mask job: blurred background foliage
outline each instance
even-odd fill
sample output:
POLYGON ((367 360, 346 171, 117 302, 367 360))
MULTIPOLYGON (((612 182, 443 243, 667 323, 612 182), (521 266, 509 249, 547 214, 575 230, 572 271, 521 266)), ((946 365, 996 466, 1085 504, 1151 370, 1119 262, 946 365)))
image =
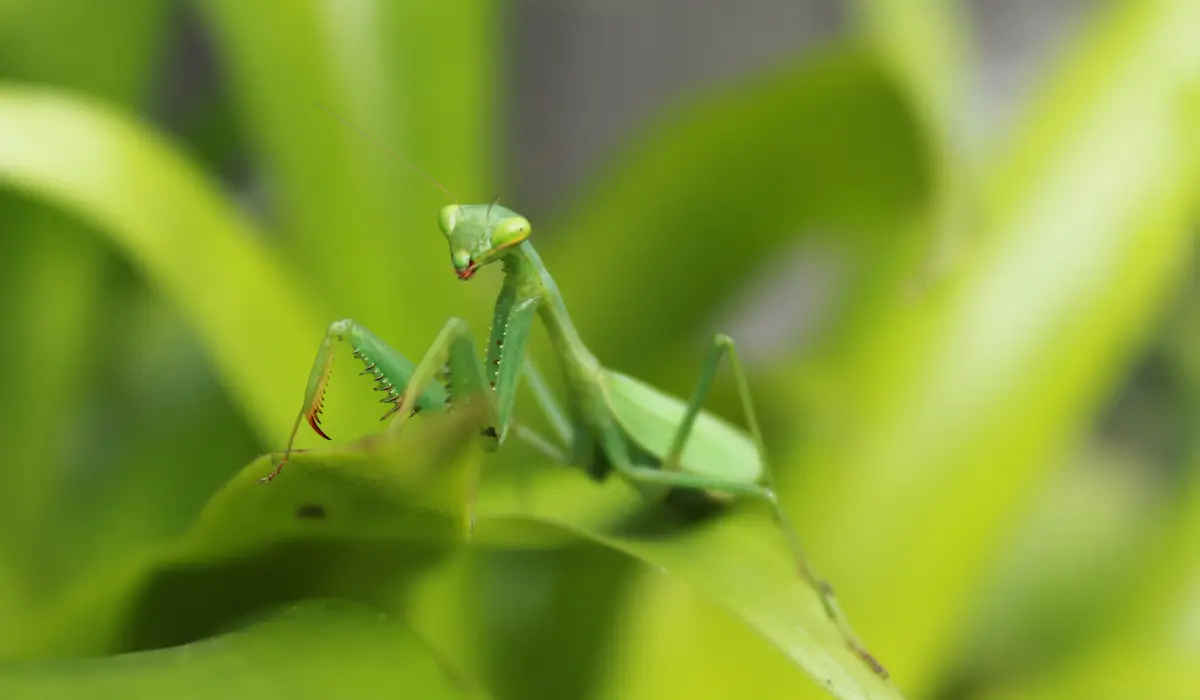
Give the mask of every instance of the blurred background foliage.
MULTIPOLYGON (((323 326, 350 315, 415 357, 452 314, 486 330, 498 272, 465 286, 452 277, 434 217, 445 195, 313 105, 324 105, 429 171, 464 201, 502 200, 534 220, 535 238, 586 340, 604 361, 681 395, 690 393, 710 334, 724 329, 745 343, 760 414, 801 534, 861 636, 892 672, 896 691, 913 698, 1200 697, 1200 494, 1195 477, 1200 333, 1192 245, 1200 188, 1200 2, 1186 0, 1079 2, 567 0, 370 0, 45 2, 0 0, 0 18, 0 318, 7 336, 0 354, 0 493, 0 695, 11 696, 348 697, 406 692, 422 697, 573 698, 869 697, 871 684, 823 677, 773 598, 725 596, 728 560, 711 548, 752 549, 759 530, 731 526, 642 541, 596 524, 629 496, 620 485, 596 486, 514 448, 486 461, 485 496, 528 490, 506 513, 545 505, 545 521, 582 536, 553 547, 447 547, 443 541, 398 540, 407 502, 348 489, 340 538, 309 536, 280 509, 294 489, 328 487, 310 474, 274 491, 239 489, 265 468, 253 458, 284 445, 323 326)), ((330 434, 344 441, 376 428, 359 383, 343 378, 330 398, 330 434)), ((731 381, 723 376, 710 405, 738 421, 731 381)), ((767 569, 732 572, 747 581, 773 574, 767 569)))

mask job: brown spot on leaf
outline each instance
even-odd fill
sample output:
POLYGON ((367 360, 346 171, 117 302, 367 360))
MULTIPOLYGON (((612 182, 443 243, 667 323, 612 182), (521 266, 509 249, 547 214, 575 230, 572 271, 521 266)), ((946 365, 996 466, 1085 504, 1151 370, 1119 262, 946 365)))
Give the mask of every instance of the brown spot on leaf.
POLYGON ((324 520, 327 516, 325 508, 319 504, 311 503, 300 505, 296 510, 295 514, 298 519, 307 519, 324 520))

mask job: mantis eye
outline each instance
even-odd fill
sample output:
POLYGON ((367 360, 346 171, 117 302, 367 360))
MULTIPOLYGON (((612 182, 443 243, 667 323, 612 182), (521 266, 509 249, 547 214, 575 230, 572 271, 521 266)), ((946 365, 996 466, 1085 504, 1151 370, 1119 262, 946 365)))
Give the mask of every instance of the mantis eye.
POLYGON ((494 251, 516 245, 527 239, 531 233, 531 227, 528 220, 522 217, 513 217, 497 223, 492 235, 492 246, 494 251))
POLYGON ((441 209, 439 215, 439 227, 445 236, 449 237, 456 225, 459 211, 459 205, 448 205, 441 209))

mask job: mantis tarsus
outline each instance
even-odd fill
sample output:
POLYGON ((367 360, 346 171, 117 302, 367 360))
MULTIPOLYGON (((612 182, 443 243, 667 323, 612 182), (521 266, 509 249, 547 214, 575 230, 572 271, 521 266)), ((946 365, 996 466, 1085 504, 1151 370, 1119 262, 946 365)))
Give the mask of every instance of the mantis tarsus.
POLYGON ((483 362, 462 318, 449 319, 419 364, 413 363, 349 318, 331 324, 320 347, 308 383, 303 408, 294 425, 283 460, 261 482, 276 478, 290 454, 298 427, 304 418, 326 440, 319 419, 335 343, 348 342, 378 384, 393 420, 387 431, 394 434, 415 413, 440 411, 462 398, 486 396, 484 436, 493 450, 509 437, 518 381, 523 375, 563 446, 561 452, 547 440, 518 425, 519 434, 551 456, 579 466, 600 478, 613 471, 648 493, 685 489, 718 496, 754 498, 769 504, 787 540, 802 577, 819 593, 827 615, 838 626, 850 648, 881 677, 888 673, 857 640, 838 607, 832 589, 812 571, 788 515, 774 493, 766 452, 735 342, 723 333, 714 338, 694 393, 687 403, 601 364, 586 347, 572 323, 560 293, 529 239, 532 228, 528 220, 502 205, 453 205, 442 208, 438 223, 448 242, 451 261, 460 280, 470 280, 481 266, 501 261, 505 277, 494 311, 493 322, 483 362), (749 433, 701 409, 722 357, 730 360, 749 433), (540 316, 562 370, 567 401, 565 412, 525 354, 534 319, 540 316))

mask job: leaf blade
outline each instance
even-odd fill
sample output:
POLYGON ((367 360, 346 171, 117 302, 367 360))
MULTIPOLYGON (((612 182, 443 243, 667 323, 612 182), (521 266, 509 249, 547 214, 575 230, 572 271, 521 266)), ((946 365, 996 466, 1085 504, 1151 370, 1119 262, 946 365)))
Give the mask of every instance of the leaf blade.
POLYGON ((296 377, 304 376, 307 362, 299 348, 311 348, 319 329, 300 285, 275 263, 260 237, 175 150, 151 132, 103 104, 59 91, 8 84, 0 87, 0 179, 91 222, 146 275, 148 282, 179 308, 210 349, 227 390, 240 400, 249 420, 269 444, 281 444, 296 409, 296 377), (265 365, 264 350, 271 353, 265 365))
POLYGON ((492 29, 497 8, 492 0, 402 3, 366 0, 341 9, 323 2, 246 3, 235 0, 213 0, 202 5, 229 68, 241 121, 252 140, 273 210, 279 215, 281 243, 329 305, 375 329, 384 338, 406 334, 431 339, 454 308, 453 302, 471 293, 452 276, 435 217, 448 197, 395 157, 412 162, 466 202, 491 198, 492 121, 497 100, 493 93, 498 36, 492 29), (454 27, 455 52, 444 51, 445 36, 429 27, 454 27), (366 138, 346 127, 340 119, 371 135, 366 138))
MULTIPOLYGON (((893 278, 909 258, 917 240, 896 230, 921 210, 930 183, 924 135, 899 90, 873 53, 853 44, 832 48, 696 99, 684 109, 669 111, 627 145, 628 155, 611 162, 592 185, 591 192, 549 225, 557 236, 544 254, 582 335, 605 362, 638 377, 652 368, 651 361, 677 357, 685 340, 690 346, 719 303, 748 282, 759 269, 783 256, 799 239, 815 239, 852 259, 848 276, 851 280, 893 278)), ((868 282, 845 296, 867 293, 868 282)))
POLYGON ((8 697, 158 698, 165 693, 181 698, 253 698, 269 696, 312 698, 391 692, 439 699, 481 698, 481 694, 455 679, 412 632, 377 610, 344 601, 303 601, 267 619, 227 634, 177 647, 102 658, 0 665, 0 692, 8 697))
POLYGON ((980 244, 953 279, 915 308, 891 308, 881 315, 875 344, 838 363, 838 397, 823 397, 825 413, 842 415, 821 426, 822 445, 800 448, 798 462, 815 465, 795 494, 807 496, 799 511, 815 551, 863 632, 914 686, 933 682, 972 594, 1020 504, 1094 408, 1146 333, 1150 318, 1182 271, 1197 205, 1196 110, 1186 108, 1200 77, 1200 53, 1180 28, 1195 24, 1199 6, 1192 2, 1118 3, 1047 90, 1015 142, 1000 150, 980 244), (882 589, 872 583, 885 578, 892 584, 882 589))

